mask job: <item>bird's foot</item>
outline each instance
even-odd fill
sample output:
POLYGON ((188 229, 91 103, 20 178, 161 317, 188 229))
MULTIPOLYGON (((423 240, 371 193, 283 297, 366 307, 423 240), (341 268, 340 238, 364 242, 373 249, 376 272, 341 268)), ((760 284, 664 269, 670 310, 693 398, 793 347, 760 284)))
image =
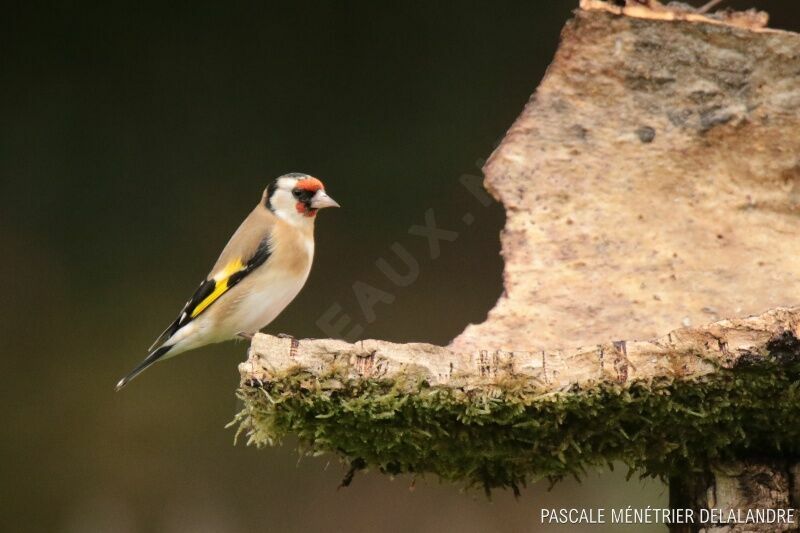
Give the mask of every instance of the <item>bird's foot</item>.
POLYGON ((277 336, 279 338, 287 339, 296 340, 292 335, 284 333, 278 333, 277 336))
POLYGON ((238 338, 239 337, 250 341, 252 341, 254 334, 249 333, 245 332, 240 332, 236 334, 238 338))

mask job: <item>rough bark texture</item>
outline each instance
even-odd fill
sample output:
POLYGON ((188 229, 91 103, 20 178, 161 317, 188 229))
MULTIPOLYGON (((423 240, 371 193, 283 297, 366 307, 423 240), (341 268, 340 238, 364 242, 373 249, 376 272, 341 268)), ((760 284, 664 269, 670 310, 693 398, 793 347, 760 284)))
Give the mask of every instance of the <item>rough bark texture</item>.
MULTIPOLYGON (((559 50, 543 81, 484 169, 487 189, 505 206, 508 220, 501 236, 505 292, 484 323, 470 326, 447 347, 368 340, 354 344, 329 339, 296 341, 257 334, 241 373, 245 408, 237 421, 251 441, 261 445, 295 432, 313 451, 336 451, 360 465, 375 466, 386 472, 433 472, 444 478, 515 487, 531 478, 579 473, 584 466, 619 460, 652 474, 667 476, 762 453, 788 462, 800 452, 800 306, 800 261, 796 253, 800 211, 800 35, 763 29, 759 13, 716 19, 660 8, 619 8, 594 0, 586 0, 564 30, 559 50)), ((744 502, 722 477, 717 477, 716 503, 721 506, 744 502)), ((787 506, 796 484, 785 483, 773 503, 787 506)))
POLYGON ((353 344, 333 339, 315 339, 297 340, 261 334, 253 338, 248 361, 239 365, 243 379, 268 382, 275 376, 302 369, 316 376, 325 376, 335 371, 347 379, 423 380, 430 385, 468 390, 503 386, 507 382, 523 381, 534 386, 539 394, 589 388, 603 382, 618 384, 664 378, 685 380, 703 377, 721 370, 753 365, 765 361, 792 364, 800 360, 800 308, 773 310, 759 316, 722 321, 704 326, 676 330, 660 338, 649 341, 615 341, 579 349, 559 351, 485 350, 462 352, 423 343, 398 344, 379 340, 365 340, 353 344))
POLYGON ((693 509, 699 517, 701 509, 719 509, 720 513, 702 523, 675 525, 669 528, 672 533, 740 531, 769 532, 798 531, 798 524, 763 520, 747 523, 746 510, 760 510, 797 509, 800 505, 795 488, 799 481, 800 464, 760 460, 762 461, 744 461, 731 464, 717 465, 709 475, 677 477, 670 480, 670 504, 672 508, 693 509), (731 511, 738 514, 736 519, 745 523, 730 524, 731 511))

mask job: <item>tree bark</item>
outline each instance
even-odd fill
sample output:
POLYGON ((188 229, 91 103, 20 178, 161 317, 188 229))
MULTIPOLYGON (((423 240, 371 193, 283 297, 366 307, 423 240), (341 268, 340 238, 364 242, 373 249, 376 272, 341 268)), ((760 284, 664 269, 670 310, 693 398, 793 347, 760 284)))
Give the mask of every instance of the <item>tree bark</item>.
POLYGON ((392 380, 407 378, 423 380, 431 386, 471 390, 502 387, 507 383, 522 381, 534 385, 538 395, 591 388, 605 382, 621 385, 639 381, 653 381, 659 378, 689 380, 711 375, 723 369, 733 370, 768 361, 792 364, 800 357, 800 308, 784 309, 778 308, 759 316, 728 320, 694 328, 682 328, 650 341, 614 341, 570 350, 538 351, 483 349, 465 352, 423 343, 400 344, 377 340, 366 340, 353 343, 332 339, 295 339, 259 334, 252 341, 248 360, 240 365, 242 379, 269 382, 274 377, 302 369, 318 379, 338 371, 351 380, 375 379, 392 380))

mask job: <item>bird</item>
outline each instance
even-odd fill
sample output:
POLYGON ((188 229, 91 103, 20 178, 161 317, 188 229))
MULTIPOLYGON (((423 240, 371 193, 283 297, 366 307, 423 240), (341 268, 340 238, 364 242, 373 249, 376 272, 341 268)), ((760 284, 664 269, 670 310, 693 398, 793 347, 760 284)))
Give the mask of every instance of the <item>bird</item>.
POLYGON ((240 337, 248 339, 275 319, 298 294, 308 278, 314 254, 314 222, 319 209, 341 206, 326 193, 323 182, 309 174, 292 172, 278 177, 266 187, 259 202, 232 235, 209 273, 186 303, 175 320, 168 326, 149 348, 147 357, 115 385, 117 392, 155 363, 206 345, 240 337))

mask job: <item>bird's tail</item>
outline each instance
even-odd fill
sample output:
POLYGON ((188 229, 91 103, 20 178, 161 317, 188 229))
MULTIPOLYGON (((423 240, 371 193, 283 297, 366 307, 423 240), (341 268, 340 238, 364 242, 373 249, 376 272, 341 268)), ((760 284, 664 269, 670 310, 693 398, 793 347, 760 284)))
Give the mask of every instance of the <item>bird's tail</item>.
POLYGON ((168 352, 172 349, 174 345, 170 345, 166 346, 161 346, 149 353, 149 355, 136 367, 127 375, 121 379, 119 381, 116 385, 116 390, 119 391, 124 387, 132 380, 153 364, 163 357, 168 352))

